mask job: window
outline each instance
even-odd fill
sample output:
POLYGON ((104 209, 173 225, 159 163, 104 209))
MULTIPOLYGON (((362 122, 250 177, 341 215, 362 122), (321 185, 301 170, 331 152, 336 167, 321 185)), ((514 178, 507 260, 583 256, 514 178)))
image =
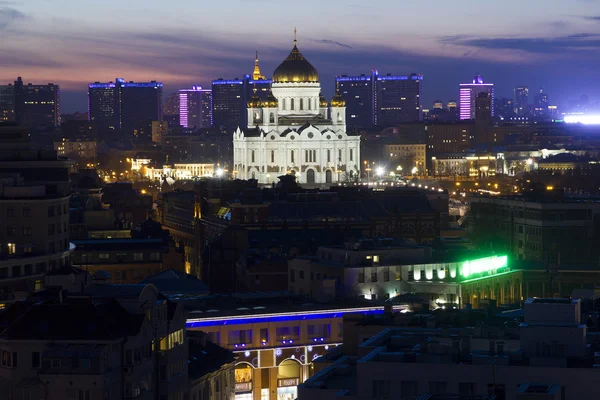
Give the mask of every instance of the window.
POLYGON ((32 234, 32 227, 23 227, 23 236, 31 236, 32 234))
POLYGON ((36 369, 41 367, 41 353, 39 352, 32 352, 32 368, 36 369))
POLYGON ((134 253, 133 255, 134 261, 143 261, 143 253, 134 253))
POLYGON ((260 337, 261 343, 267 343, 269 340, 269 332, 268 328, 261 328, 260 331, 260 337))
POLYGON ((271 163, 275 163, 275 154, 274 150, 271 150, 271 163))
POLYGON ((16 253, 16 244, 14 243, 9 243, 7 244, 8 254, 11 255, 16 253))
POLYGON ((54 212, 54 206, 48 206, 48 217, 54 217, 55 213, 54 212))
POLYGON ((21 266, 13 266, 12 269, 12 277, 17 277, 21 276, 21 266))
POLYGON ((33 272, 33 265, 31 264, 26 264, 24 267, 24 275, 31 275, 33 272))
POLYGON ((390 274, 389 270, 385 270, 383 274, 383 278, 384 282, 389 282, 390 280, 390 274))
POLYGON ((36 280, 34 284, 35 290, 41 290, 43 286, 42 281, 40 280, 36 280))
POLYGON ((290 109, 293 110, 295 109, 295 99, 292 98, 290 102, 291 102, 291 106, 290 109))
POLYGON ((90 389, 78 389, 77 392, 77 399, 80 400, 90 400, 90 389))
POLYGON ((342 151, 340 148, 338 151, 338 161, 341 162, 342 160, 342 151))
POLYGON ((299 272, 299 277, 300 279, 304 279, 304 272, 305 271, 301 270, 299 272))
POLYGON ((23 217, 30 217, 32 216, 32 212, 31 208, 23 208, 23 217))
POLYGON ((110 254, 104 253, 100 254, 99 253, 99 258, 102 259, 104 259, 105 260, 110 258, 110 254))
POLYGON ((31 253, 32 251, 32 244, 30 243, 26 243, 28 244, 24 244, 23 251, 25 253, 31 253))
POLYGON ((391 393, 390 388, 391 385, 389 380, 374 380, 373 383, 373 397, 376 398, 389 398, 391 393))
POLYGON ((374 256, 373 257, 373 263, 375 264, 379 263, 379 257, 380 256, 376 255, 374 256))
POLYGON ((15 217, 16 213, 15 214, 15 209, 7 209, 7 217, 15 217))
POLYGON ((378 281, 377 272, 372 272, 371 275, 371 282, 376 282, 378 281))
POLYGON ((160 261, 160 253, 151 253, 150 256, 150 260, 155 261, 160 261))
POLYGON ((55 224, 49 224, 48 227, 48 235, 54 235, 55 230, 54 225, 55 224))
POLYGON ((7 235, 8 237, 12 237, 16 236, 16 227, 14 226, 7 226, 7 235))
POLYGON ((331 150, 328 149, 327 152, 327 162, 331 162, 331 150))
POLYGON ((255 151, 253 150, 251 150, 251 162, 254 163, 255 161, 255 151))
POLYGON ((365 283, 365 276, 364 272, 359 272, 358 275, 358 283, 365 283))
POLYGON ((350 149, 349 156, 349 160, 352 161, 353 161, 353 149, 350 149))

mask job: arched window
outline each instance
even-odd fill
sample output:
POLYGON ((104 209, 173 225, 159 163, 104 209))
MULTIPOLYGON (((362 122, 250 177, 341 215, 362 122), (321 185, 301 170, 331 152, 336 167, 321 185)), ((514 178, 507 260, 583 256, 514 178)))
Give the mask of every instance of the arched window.
POLYGON ((251 152, 251 162, 254 163, 255 161, 255 152, 253 149, 251 152))
POLYGON ((274 150, 271 150, 271 163, 274 163, 275 161, 275 154, 274 150))
POLYGON ((295 159, 294 154, 294 150, 291 150, 291 162, 293 163, 295 162, 294 157, 295 159))
POLYGON ((270 115, 269 119, 270 123, 274 123, 275 122, 274 113, 271 112, 270 115))
POLYGON ((304 99, 301 98, 300 101, 300 110, 303 110, 304 108, 304 99))
POLYGON ((337 113, 337 120, 338 122, 342 122, 342 118, 340 113, 337 113))
POLYGON ((293 111, 295 108, 295 99, 292 98, 290 101, 291 101, 290 111, 291 110, 293 111))
POLYGON ((282 100, 282 110, 286 110, 286 100, 284 97, 282 100))

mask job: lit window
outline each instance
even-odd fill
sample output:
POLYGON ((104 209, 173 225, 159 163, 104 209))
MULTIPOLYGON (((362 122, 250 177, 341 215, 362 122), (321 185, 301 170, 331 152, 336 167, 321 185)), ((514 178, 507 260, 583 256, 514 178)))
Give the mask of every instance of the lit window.
POLYGON ((8 243, 8 254, 15 254, 16 252, 16 244, 14 243, 8 243))

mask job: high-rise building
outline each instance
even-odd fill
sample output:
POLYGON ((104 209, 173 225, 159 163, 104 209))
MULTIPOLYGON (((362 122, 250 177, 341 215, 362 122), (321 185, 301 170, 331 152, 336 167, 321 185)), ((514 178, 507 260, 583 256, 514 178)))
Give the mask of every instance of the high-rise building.
POLYGON ((548 116, 549 112, 549 99, 548 94, 543 91, 543 88, 540 88, 539 93, 535 96, 534 101, 534 116, 539 117, 544 117, 548 116))
POLYGON ((492 98, 489 93, 484 92, 480 92, 477 98, 475 103, 476 107, 475 114, 475 119, 477 123, 491 123, 492 115, 491 116, 492 104, 492 98))
POLYGON ((60 125, 60 91, 59 86, 51 83, 44 85, 24 84, 22 78, 18 77, 17 81, 14 82, 14 111, 15 115, 14 119, 19 125, 34 129, 54 128, 60 125))
POLYGON ((167 122, 170 127, 178 127, 180 122, 179 113, 179 104, 180 100, 179 93, 171 93, 166 97, 163 109, 163 120, 167 122))
POLYGON ((422 85, 423 75, 415 74, 407 76, 394 76, 390 74, 381 77, 375 69, 371 75, 349 76, 343 75, 336 78, 336 85, 347 106, 346 111, 346 118, 349 127, 360 128, 366 128, 374 126, 388 127, 405 122, 419 121, 423 119, 421 100, 422 85))
MULTIPOLYGON (((488 94, 494 100, 494 83, 484 83, 483 79, 480 75, 476 75, 471 83, 460 84, 460 120, 476 119, 476 99, 478 98, 479 94, 483 92, 488 94)), ((494 116, 494 108, 492 102, 491 115, 494 116)))
POLYGON ((11 122, 15 121, 15 95, 14 86, 11 84, 7 85, 0 85, 0 122, 11 122))
POLYGON ((14 300, 14 291, 19 290, 37 290, 43 287, 44 274, 69 264, 72 250, 69 240, 69 200, 71 188, 69 180, 70 161, 57 157, 57 151, 32 149, 27 129, 13 124, 0 124, 0 184, 3 188, 0 192, 0 272, 0 304, 14 300))
POLYGON ((126 133, 133 133, 143 121, 162 121, 162 83, 154 81, 148 82, 126 82, 121 78, 117 78, 115 82, 104 83, 96 82, 88 85, 88 113, 90 122, 97 122, 101 129, 119 129, 126 133))
POLYGON ((374 111, 375 113, 374 104, 375 95, 374 90, 375 86, 373 76, 373 74, 368 76, 363 74, 359 76, 349 76, 343 75, 336 78, 336 85, 340 94, 341 94, 346 102, 346 119, 348 128, 366 128, 374 126, 374 111))
POLYGON ((245 89, 244 80, 240 79, 226 80, 220 79, 212 81, 213 109, 213 122, 214 126, 220 128, 229 132, 239 126, 244 126, 245 114, 245 89))
POLYGON ((204 89, 200 86, 195 86, 190 89, 183 89, 179 91, 179 104, 180 126, 187 128, 208 128, 212 127, 213 121, 213 113, 212 90, 204 89))
POLYGON ((507 119, 511 118, 515 116, 514 106, 514 102, 511 98, 507 98, 503 97, 505 98, 494 99, 494 107, 495 115, 502 119, 507 119))
POLYGON ((375 125, 382 127, 393 126, 405 122, 412 122, 422 120, 422 112, 421 99, 423 75, 417 74, 413 74, 406 76, 396 76, 389 74, 383 76, 377 75, 375 99, 375 125))
POLYGON ((515 104, 515 113, 519 116, 524 116, 528 114, 528 107, 529 103, 528 100, 529 94, 529 90, 527 86, 517 86, 514 90, 515 101, 514 106, 515 104))

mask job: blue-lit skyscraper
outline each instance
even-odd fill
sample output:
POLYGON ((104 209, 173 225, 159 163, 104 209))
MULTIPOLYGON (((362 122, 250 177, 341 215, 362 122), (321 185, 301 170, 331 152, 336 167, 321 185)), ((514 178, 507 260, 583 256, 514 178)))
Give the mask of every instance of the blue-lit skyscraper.
POLYGON ((143 123, 149 121, 162 121, 162 83, 154 81, 148 82, 126 82, 121 78, 117 78, 115 82, 103 83, 97 82, 88 85, 88 117, 91 122, 96 122, 101 130, 116 129, 131 135, 143 123))
POLYGON ((200 86, 195 86, 190 89, 183 89, 179 91, 179 125, 186 128, 210 128, 213 124, 213 113, 212 90, 204 89, 200 86))
POLYGON ((336 78, 336 84, 346 103, 346 120, 349 128, 369 128, 375 126, 384 127, 397 125, 404 122, 422 121, 422 110, 421 97, 423 76, 419 74, 403 75, 380 75, 375 69, 370 75, 350 76, 343 75, 336 78))

